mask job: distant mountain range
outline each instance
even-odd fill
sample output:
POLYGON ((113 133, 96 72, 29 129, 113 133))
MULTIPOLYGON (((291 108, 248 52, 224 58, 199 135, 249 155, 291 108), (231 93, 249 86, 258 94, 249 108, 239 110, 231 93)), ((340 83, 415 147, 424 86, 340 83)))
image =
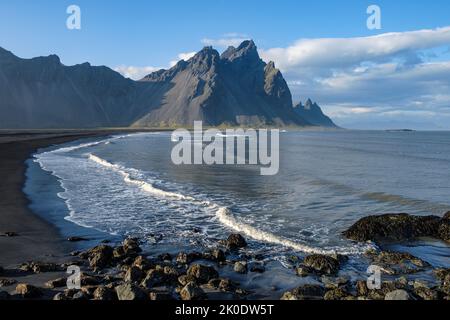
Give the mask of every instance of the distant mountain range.
POLYGON ((191 126, 194 120, 202 120, 205 125, 214 126, 223 125, 238 126, 307 126, 314 125, 331 127, 335 126, 331 120, 322 113, 319 106, 308 100, 304 107, 300 104, 294 108, 290 91, 281 73, 272 62, 266 63, 261 60, 253 41, 245 41, 238 48, 230 47, 221 55, 211 47, 205 47, 192 58, 187 61, 180 61, 171 69, 158 71, 148 75, 139 81, 130 80, 109 68, 92 66, 88 63, 72 66, 64 66, 56 55, 27 59, 18 58, 10 52, 0 48, 0 128, 17 129, 42 128, 146 127, 191 126))

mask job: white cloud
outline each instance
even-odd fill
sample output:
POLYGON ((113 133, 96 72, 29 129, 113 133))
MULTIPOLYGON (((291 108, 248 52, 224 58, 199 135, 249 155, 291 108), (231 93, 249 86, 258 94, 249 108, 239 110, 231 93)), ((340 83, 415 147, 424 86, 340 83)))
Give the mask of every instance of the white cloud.
POLYGON ((167 67, 161 67, 145 66, 141 67, 137 66, 128 66, 124 65, 120 66, 114 68, 114 70, 120 73, 125 77, 135 80, 139 80, 149 74, 161 69, 165 69, 170 68, 177 64, 178 61, 183 60, 188 60, 194 56, 197 52, 187 52, 178 54, 177 59, 170 61, 167 67))
POLYGON ((275 61, 281 69, 287 69, 295 67, 338 67, 351 66, 366 61, 375 61, 387 57, 391 57, 398 54, 442 46, 450 44, 450 27, 405 32, 387 33, 374 36, 349 38, 333 38, 303 39, 299 40, 292 45, 286 48, 274 48, 266 50, 261 50, 261 54, 264 59, 275 61))
POLYGON ((184 60, 186 61, 192 58, 196 53, 197 52, 188 52, 184 53, 180 53, 177 57, 178 58, 177 60, 173 60, 169 62, 170 67, 172 67, 176 65, 180 60, 184 60))
POLYGON ((450 44, 450 26, 431 30, 422 30, 406 32, 387 33, 375 36, 350 38, 342 38, 302 39, 285 48, 273 48, 259 51, 265 61, 273 60, 282 71, 292 91, 295 100, 303 100, 309 96, 320 103, 328 114, 340 121, 342 125, 363 122, 373 128, 389 119, 389 126, 399 125, 404 121, 421 128, 434 126, 438 128, 450 129, 450 96, 450 61, 444 49, 450 44), (425 117, 429 120, 426 125, 422 122, 425 117))
POLYGON ((125 77, 135 80, 139 80, 146 76, 147 75, 160 69, 162 68, 160 68, 148 66, 141 67, 135 66, 127 66, 124 65, 114 68, 115 71, 120 73, 125 77))

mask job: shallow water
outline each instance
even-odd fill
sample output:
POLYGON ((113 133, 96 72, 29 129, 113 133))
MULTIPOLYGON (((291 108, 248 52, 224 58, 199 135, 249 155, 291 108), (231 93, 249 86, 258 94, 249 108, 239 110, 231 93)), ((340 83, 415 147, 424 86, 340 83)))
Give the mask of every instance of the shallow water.
MULTIPOLYGON (((390 212, 406 212, 414 214, 442 214, 450 209, 450 132, 373 132, 341 131, 337 132, 287 132, 280 135, 280 173, 275 176, 260 176, 258 166, 176 166, 171 163, 170 155, 173 144, 169 133, 143 133, 77 142, 39 152, 28 172, 27 192, 36 211, 44 211, 56 206, 55 193, 65 202, 68 212, 64 225, 67 230, 71 223, 117 236, 133 235, 146 239, 148 244, 158 243, 165 247, 194 248, 213 246, 232 231, 242 232, 250 239, 249 252, 261 254, 268 259, 278 261, 287 266, 286 256, 294 254, 338 252, 348 254, 363 253, 371 244, 357 244, 342 238, 341 233, 361 217, 390 212), (37 164, 58 179, 52 181, 38 172, 37 164)), ((450 248, 442 243, 436 251, 425 249, 430 243, 417 243, 408 248, 417 253, 427 255, 432 264, 450 267, 450 248)), ((356 259, 352 269, 365 271, 364 263, 356 259)), ((58 223, 57 212, 62 212, 59 206, 53 213, 53 222, 58 223)))

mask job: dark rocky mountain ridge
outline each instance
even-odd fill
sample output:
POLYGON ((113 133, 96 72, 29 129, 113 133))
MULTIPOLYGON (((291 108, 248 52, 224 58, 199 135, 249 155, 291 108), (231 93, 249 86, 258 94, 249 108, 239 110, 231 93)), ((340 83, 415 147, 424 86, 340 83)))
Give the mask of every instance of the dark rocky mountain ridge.
POLYGON ((101 66, 92 66, 88 63, 71 66, 64 66, 56 55, 26 59, 18 58, 10 52, 0 48, 0 128, 18 129, 47 128, 142 127, 177 126, 191 126, 194 120, 202 120, 205 125, 216 126, 224 124, 228 125, 261 126, 309 126, 310 122, 296 112, 292 105, 292 96, 285 80, 273 62, 265 63, 259 57, 256 46, 253 41, 245 41, 238 48, 230 47, 221 55, 211 47, 205 47, 192 58, 187 61, 181 61, 168 70, 160 70, 148 75, 139 81, 128 79, 107 67, 101 66))

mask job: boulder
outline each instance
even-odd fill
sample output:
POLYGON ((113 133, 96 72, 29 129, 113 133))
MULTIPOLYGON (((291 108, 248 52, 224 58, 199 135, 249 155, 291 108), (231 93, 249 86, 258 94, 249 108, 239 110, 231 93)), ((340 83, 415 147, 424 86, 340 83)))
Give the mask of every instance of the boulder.
POLYGON ((25 298, 38 298, 42 296, 42 291, 38 288, 29 284, 21 283, 16 286, 16 293, 20 295, 25 298))
POLYGON ((190 282, 196 282, 196 278, 192 276, 188 275, 182 275, 178 277, 178 282, 183 286, 187 285, 190 282))
POLYGON ((234 271, 241 274, 244 274, 248 272, 247 263, 246 261, 239 261, 234 264, 234 271))
POLYGON ((151 288, 167 284, 170 280, 170 278, 165 274, 163 269, 150 269, 141 284, 144 288, 151 289, 151 288))
POLYGON ((72 300, 85 301, 90 299, 90 297, 86 292, 82 291, 79 291, 72 296, 72 300))
POLYGON ((423 300, 437 300, 439 299, 439 295, 437 291, 431 289, 426 287, 415 287, 414 290, 414 294, 418 297, 423 300))
POLYGON ((306 284, 284 293, 282 297, 281 296, 281 300, 323 300, 324 293, 325 291, 323 287, 319 285, 306 284))
POLYGON ((410 296, 407 291, 399 289, 400 290, 395 290, 387 293, 385 297, 385 300, 397 300, 395 301, 402 300, 410 300, 410 296))
POLYGON ((327 275, 335 274, 339 271, 340 265, 339 261, 332 257, 325 255, 317 254, 313 254, 306 257, 303 262, 303 265, 312 269, 319 274, 329 274, 327 275))
POLYGON ((80 282, 82 286, 94 286, 99 285, 102 281, 103 279, 100 277, 90 275, 86 273, 82 272, 80 275, 80 282))
POLYGON ((162 254, 158 256, 158 258, 160 261, 164 261, 171 262, 173 258, 171 254, 167 253, 163 254, 162 254))
POLYGON ((59 288, 67 286, 67 278, 63 278, 65 277, 61 278, 60 278, 52 280, 46 282, 45 285, 48 288, 59 288))
POLYGON ((176 262, 181 265, 184 265, 189 264, 194 261, 199 259, 203 259, 203 254, 198 252, 184 253, 186 252, 181 252, 177 255, 176 260, 176 262))
POLYGON ((147 300, 147 296, 144 291, 134 284, 133 284, 128 283, 117 286, 115 289, 117 296, 118 300, 147 300))
POLYGON ((53 263, 33 262, 29 262, 22 264, 19 268, 20 270, 28 272, 39 273, 53 272, 62 271, 61 267, 58 265, 53 263))
POLYGON ((114 251, 112 247, 103 244, 95 247, 81 254, 80 253, 80 257, 88 259, 91 267, 95 270, 102 269, 110 265, 112 261, 114 255, 113 254, 114 251))
POLYGON ((189 282, 180 292, 180 296, 182 300, 201 300, 205 298, 206 297, 205 293, 198 285, 193 282, 189 282))
POLYGON ((13 285, 17 283, 17 281, 13 279, 0 279, 0 288, 3 287, 8 287, 13 285))
POLYGON ((264 273, 265 271, 265 267, 263 263, 259 263, 253 262, 255 263, 251 263, 249 268, 250 272, 259 273, 264 273))
POLYGON ((345 289, 341 288, 336 288, 326 292, 324 296, 324 300, 348 300, 346 299, 350 296, 349 294, 345 289))
POLYGON ((199 264, 193 264, 187 271, 187 275, 194 277, 197 281, 199 283, 206 283, 210 280, 216 278, 218 278, 218 273, 215 269, 214 267, 206 266, 199 264))
POLYGON ((163 270, 164 274, 173 280, 177 279, 180 275, 180 273, 175 267, 171 266, 164 266, 163 270))
POLYGON ((99 286, 93 293, 93 299, 96 300, 113 301, 118 299, 118 297, 116 293, 113 289, 102 286, 99 286))
POLYGON ((421 237, 432 237, 444 240, 449 242, 448 233, 449 224, 448 213, 442 218, 435 216, 416 216, 403 213, 399 214, 387 214, 383 215, 366 217, 361 219, 342 234, 349 239, 357 241, 361 241, 398 240, 406 240, 421 237))
POLYGON ((218 289, 224 292, 231 292, 235 290, 236 288, 236 284, 231 281, 232 280, 226 279, 221 279, 218 285, 218 289))
POLYGON ((130 255, 137 254, 143 251, 142 250, 141 248, 140 248, 138 239, 134 238, 128 238, 124 240, 122 245, 124 250, 125 254, 130 255))
POLYGON ((325 288, 330 289, 335 289, 346 285, 349 283, 349 279, 345 277, 333 277, 323 276, 321 277, 321 281, 325 286, 325 288))
POLYGON ((155 301, 162 301, 173 300, 173 298, 170 292, 164 291, 166 292, 154 291, 152 292, 150 292, 149 295, 150 300, 155 301))
POLYGON ((53 298, 54 301, 62 301, 71 300, 71 298, 66 295, 62 292, 60 292, 56 294, 53 298))
POLYGON ((449 242, 450 242, 450 211, 448 212, 447 212, 441 220, 441 222, 438 231, 438 237, 443 240, 449 242))
POLYGON ((227 238, 226 243, 227 247, 230 249, 236 249, 243 248, 247 246, 247 243, 245 239, 242 235, 238 234, 232 234, 227 238))
POLYGON ((74 237, 69 237, 67 240, 70 242, 76 242, 89 241, 89 239, 81 237, 73 236, 74 237))
POLYGON ((358 296, 367 296, 369 294, 369 290, 367 284, 367 282, 361 280, 356 282, 356 289, 358 296))
POLYGON ((143 271, 147 271, 152 268, 153 265, 149 260, 142 256, 137 256, 133 262, 132 266, 134 266, 142 270, 143 271))
POLYGON ((129 282, 141 282, 145 274, 140 268, 133 266, 131 266, 127 271, 124 276, 124 281, 129 282))
POLYGON ((203 256, 204 259, 210 260, 218 262, 224 262, 226 259, 225 253, 220 249, 214 249, 214 250, 204 253, 203 256))
POLYGON ((300 266, 295 268, 296 275, 302 277, 306 277, 315 271, 311 268, 301 265, 300 266))
POLYGON ((4 232, 1 234, 0 235, 6 237, 17 237, 20 235, 17 232, 9 231, 5 232, 4 232))
POLYGON ((385 251, 377 252, 372 252, 372 251, 365 254, 372 259, 373 263, 377 265, 382 268, 384 273, 391 274, 391 275, 398 274, 407 274, 414 273, 420 271, 430 266, 430 264, 423 260, 408 253, 402 252, 385 251))

